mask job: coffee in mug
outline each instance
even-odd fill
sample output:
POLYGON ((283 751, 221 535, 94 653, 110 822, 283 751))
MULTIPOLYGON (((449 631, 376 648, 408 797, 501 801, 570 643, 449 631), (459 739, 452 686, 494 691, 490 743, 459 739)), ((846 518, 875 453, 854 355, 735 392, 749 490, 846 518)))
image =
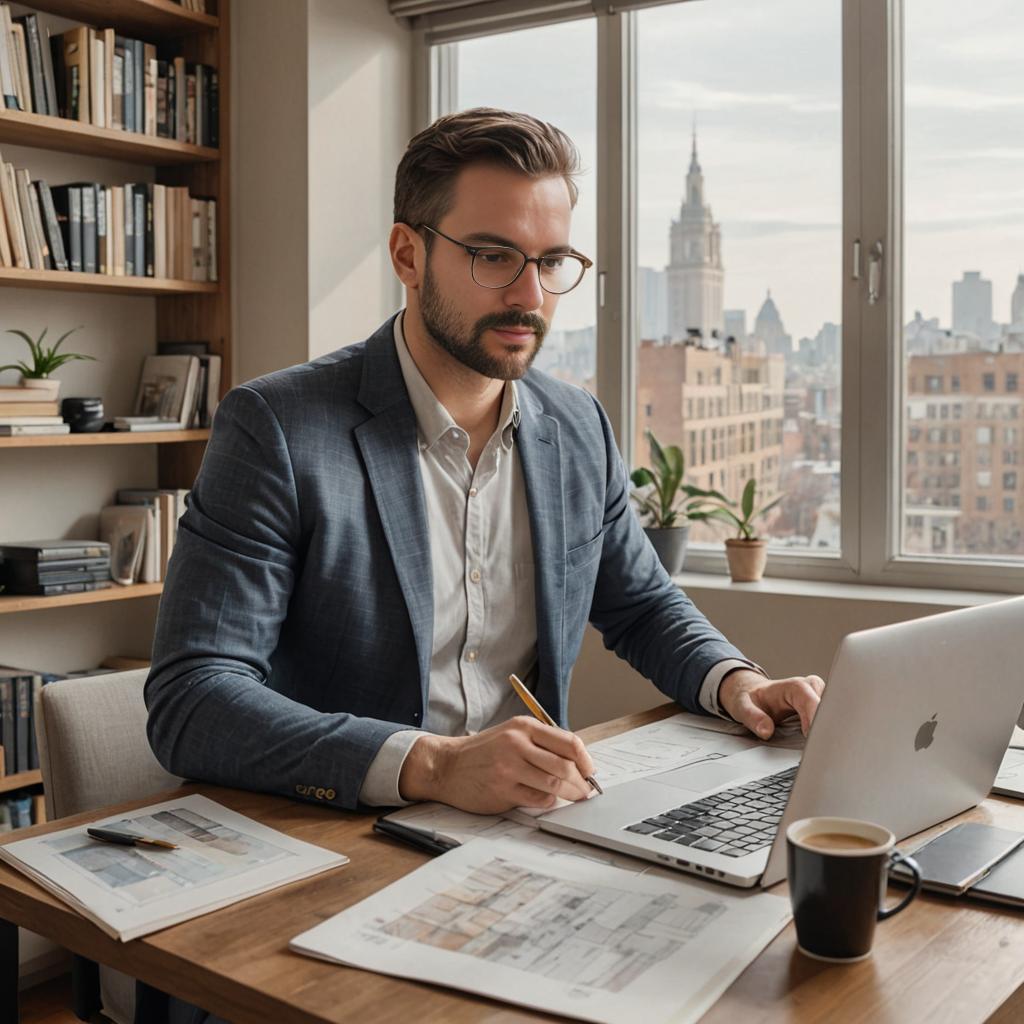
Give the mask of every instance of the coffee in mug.
POLYGON ((876 923, 899 913, 915 898, 921 887, 921 873, 913 859, 895 850, 895 836, 883 826, 855 819, 826 817, 814 817, 793 822, 786 832, 789 887, 799 950, 812 958, 833 962, 851 962, 864 959, 870 955, 876 923), (905 864, 913 876, 912 890, 895 906, 889 909, 882 906, 888 872, 897 863, 905 864))

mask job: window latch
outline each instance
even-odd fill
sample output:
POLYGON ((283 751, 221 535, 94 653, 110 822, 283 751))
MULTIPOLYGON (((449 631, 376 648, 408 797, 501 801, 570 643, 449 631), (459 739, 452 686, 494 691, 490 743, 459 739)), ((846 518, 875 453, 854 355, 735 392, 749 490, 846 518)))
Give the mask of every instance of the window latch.
POLYGON ((871 306, 877 303, 880 296, 881 272, 883 249, 881 240, 877 240, 871 248, 868 258, 868 302, 871 306))

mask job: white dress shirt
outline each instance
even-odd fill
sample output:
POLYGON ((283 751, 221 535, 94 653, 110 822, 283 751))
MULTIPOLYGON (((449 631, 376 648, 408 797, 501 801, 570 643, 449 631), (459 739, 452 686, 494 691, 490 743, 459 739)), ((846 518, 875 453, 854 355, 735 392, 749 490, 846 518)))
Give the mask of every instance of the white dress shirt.
MULTIPOLYGON (((515 381, 506 381, 498 425, 473 468, 468 459, 469 437, 436 398, 407 349, 400 315, 394 323, 396 351, 418 426, 419 459, 427 514, 432 567, 434 622, 428 699, 423 730, 440 735, 469 735, 498 724, 526 711, 506 679, 514 671, 532 690, 536 677, 536 624, 533 551, 525 488, 514 436, 520 413, 515 381)), ((403 803, 397 784, 405 757, 422 733, 411 729, 392 734, 377 752, 360 789, 360 800, 367 805, 395 805, 403 803)), ((703 681, 698 700, 709 713, 726 717, 717 706, 717 691, 722 678, 733 668, 756 666, 732 658, 715 664, 703 681)))

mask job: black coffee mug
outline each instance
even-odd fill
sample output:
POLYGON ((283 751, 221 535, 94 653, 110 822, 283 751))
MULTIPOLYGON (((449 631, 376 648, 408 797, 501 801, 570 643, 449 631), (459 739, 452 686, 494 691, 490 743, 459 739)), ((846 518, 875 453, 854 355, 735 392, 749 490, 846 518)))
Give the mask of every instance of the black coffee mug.
POLYGON ((815 817, 792 822, 787 829, 788 880, 799 949, 812 958, 832 962, 854 962, 870 956, 876 924, 906 909, 921 889, 921 872, 914 859, 895 850, 895 837, 888 829, 876 824, 851 818, 815 817), (899 862, 914 876, 910 891, 895 907, 883 907, 889 870, 899 862))

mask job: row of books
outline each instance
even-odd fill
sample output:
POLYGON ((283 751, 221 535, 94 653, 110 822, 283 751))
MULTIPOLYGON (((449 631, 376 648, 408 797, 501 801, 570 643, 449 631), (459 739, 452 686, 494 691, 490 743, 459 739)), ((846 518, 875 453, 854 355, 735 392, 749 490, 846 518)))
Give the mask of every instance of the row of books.
POLYGON ((79 26, 52 37, 35 12, 13 18, 8 4, 0 4, 0 86, 6 108, 70 119, 100 127, 128 131, 212 147, 219 144, 219 77, 216 69, 178 57, 159 59, 156 45, 124 37, 111 28, 101 29, 79 26))
POLYGON ((38 401, 38 392, 33 389, 11 386, 0 386, 0 437, 22 435, 53 434, 66 434, 71 430, 60 414, 59 401, 38 401))
POLYGON ((208 346, 203 342, 158 342, 158 354, 146 357, 143 363, 132 416, 116 417, 114 425, 115 430, 144 431, 174 430, 209 427, 219 399, 222 360, 220 356, 200 351, 208 346))
POLYGON ((52 674, 6 667, 0 667, 0 742, 3 748, 2 774, 9 775, 39 769, 38 748, 34 726, 34 710, 36 697, 44 685, 61 676, 52 674))
POLYGON ((116 504, 104 507, 100 512, 99 535, 111 548, 110 576, 116 583, 124 585, 161 582, 166 578, 167 566, 177 537, 178 521, 185 512, 187 489, 122 489, 117 491, 116 504))
POLYGON ((20 790, 0 800, 0 834, 6 833, 35 824, 40 824, 46 822, 45 807, 45 799, 43 794, 20 790))
POLYGON ((117 276, 135 276, 217 282, 216 200, 191 197, 187 188, 148 183, 113 186, 91 183, 50 186, 44 180, 32 181, 28 171, 0 161, 0 199, 4 211, 0 221, 0 265, 39 270, 67 270, 117 276))

